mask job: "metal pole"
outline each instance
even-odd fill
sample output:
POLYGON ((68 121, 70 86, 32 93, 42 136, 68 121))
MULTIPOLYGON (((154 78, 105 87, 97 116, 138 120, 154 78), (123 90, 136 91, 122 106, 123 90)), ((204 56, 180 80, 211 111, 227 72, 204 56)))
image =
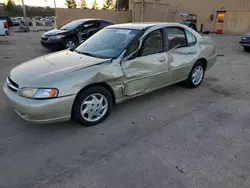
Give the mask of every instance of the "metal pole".
POLYGON ((56 12, 56 0, 54 0, 55 14, 55 21, 54 26, 55 24, 55 30, 57 27, 57 23, 56 19, 57 21, 56 12))
POLYGON ((28 33, 29 29, 29 23, 27 22, 26 9, 24 2, 24 0, 22 0, 23 13, 24 17, 25 25, 25 31, 27 31, 28 33))

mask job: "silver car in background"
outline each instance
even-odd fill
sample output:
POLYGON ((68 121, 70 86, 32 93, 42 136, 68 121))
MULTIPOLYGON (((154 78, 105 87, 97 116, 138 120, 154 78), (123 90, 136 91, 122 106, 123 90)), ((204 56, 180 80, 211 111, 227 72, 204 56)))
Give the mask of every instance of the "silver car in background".
POLYGON ((179 82, 186 82, 187 86, 191 88, 197 88, 202 82, 206 70, 210 69, 216 62, 217 56, 213 42, 210 38, 202 36, 190 28, 184 25, 176 23, 129 23, 109 26, 95 34, 74 50, 66 50, 51 54, 31 60, 20 65, 11 70, 3 88, 12 108, 23 118, 28 121, 35 123, 48 123, 73 119, 79 123, 85 125, 94 125, 103 121, 110 113, 113 105, 124 101, 153 91, 179 82))

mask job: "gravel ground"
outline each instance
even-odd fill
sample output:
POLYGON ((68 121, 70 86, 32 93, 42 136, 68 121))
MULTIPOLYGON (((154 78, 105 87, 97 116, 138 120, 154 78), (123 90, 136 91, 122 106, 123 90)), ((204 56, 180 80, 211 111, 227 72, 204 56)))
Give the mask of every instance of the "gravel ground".
MULTIPOLYGON (((0 97, 0 188, 43 188, 100 188, 104 187, 115 188, 123 187, 150 188, 154 187, 161 188, 239 188, 250 187, 250 81, 250 53, 245 53, 238 43, 240 36, 225 36, 211 35, 216 45, 219 55, 217 65, 207 72, 205 80, 199 88, 191 90, 179 85, 172 86, 127 102, 117 105, 110 117, 103 123, 97 126, 85 128, 71 122, 46 125, 36 125, 30 124, 18 117, 8 105, 1 89, 0 97)), ((11 37, 0 37, 0 81, 1 87, 9 72, 13 67, 27 60, 49 53, 40 46, 39 40, 42 33, 12 33, 11 37)))

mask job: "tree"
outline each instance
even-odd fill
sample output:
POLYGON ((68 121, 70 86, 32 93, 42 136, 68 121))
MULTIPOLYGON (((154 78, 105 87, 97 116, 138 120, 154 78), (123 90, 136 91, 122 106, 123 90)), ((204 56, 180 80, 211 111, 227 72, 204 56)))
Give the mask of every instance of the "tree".
POLYGON ((15 8, 16 6, 13 0, 8 0, 6 7, 6 9, 8 12, 12 12, 15 8))
POLYGON ((77 6, 76 1, 74 0, 65 0, 65 4, 67 7, 73 9, 71 8, 76 8, 77 6))
POLYGON ((128 10, 129 8, 129 0, 117 0, 116 2, 116 6, 118 2, 119 7, 118 5, 119 10, 128 10))
POLYGON ((105 0, 105 2, 102 9, 105 10, 115 10, 115 5, 113 0, 105 0))
POLYGON ((87 9, 87 5, 85 0, 81 0, 80 3, 80 8, 85 9, 87 9))
POLYGON ((98 10, 96 9, 100 8, 98 6, 97 0, 94 0, 92 5, 92 9, 98 10))

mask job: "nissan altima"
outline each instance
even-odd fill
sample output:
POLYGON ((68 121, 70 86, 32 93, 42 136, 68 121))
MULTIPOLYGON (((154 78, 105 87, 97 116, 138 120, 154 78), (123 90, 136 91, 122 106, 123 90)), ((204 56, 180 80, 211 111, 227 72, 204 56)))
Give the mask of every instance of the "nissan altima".
POLYGON ((124 101, 176 83, 184 81, 189 88, 196 88, 202 83, 206 70, 210 69, 216 62, 217 56, 213 42, 209 37, 202 36, 190 28, 184 25, 176 23, 126 23, 128 24, 111 25, 98 32, 88 39, 75 49, 65 50, 34 59, 21 64, 10 71, 3 88, 11 107, 25 120, 35 123, 49 123, 61 121, 66 121, 72 119, 83 125, 95 125, 105 120, 110 113, 113 105, 124 101))

